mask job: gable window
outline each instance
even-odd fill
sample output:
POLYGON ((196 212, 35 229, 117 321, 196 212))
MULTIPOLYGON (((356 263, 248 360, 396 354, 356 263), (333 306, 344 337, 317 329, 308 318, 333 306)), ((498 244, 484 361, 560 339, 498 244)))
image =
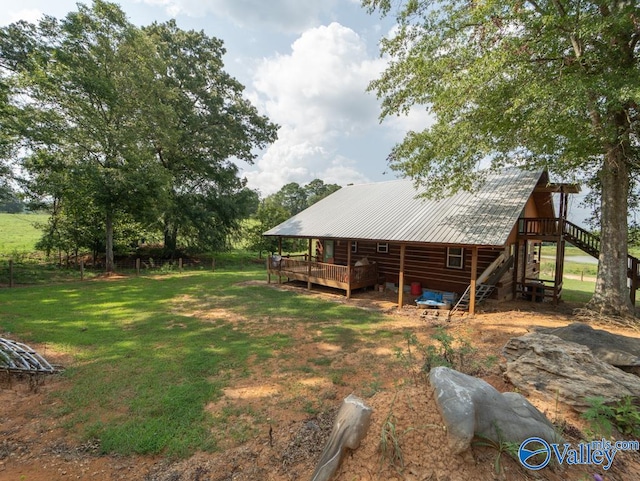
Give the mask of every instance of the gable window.
POLYGON ((463 269, 464 249, 460 247, 448 247, 447 250, 447 261, 446 266, 449 268, 463 269))
POLYGON ((388 243, 377 243, 377 252, 380 253, 387 253, 389 252, 388 247, 388 243))

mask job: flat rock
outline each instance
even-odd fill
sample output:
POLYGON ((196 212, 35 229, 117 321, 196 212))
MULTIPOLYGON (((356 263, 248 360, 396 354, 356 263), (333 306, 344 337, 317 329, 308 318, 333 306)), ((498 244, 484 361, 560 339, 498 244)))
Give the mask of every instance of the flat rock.
POLYGON ((579 411, 585 411, 589 406, 588 397, 603 397, 607 403, 613 403, 627 396, 640 396, 640 378, 625 372, 600 359, 586 346, 564 340, 554 335, 535 332, 509 340, 503 349, 503 354, 507 360, 504 376, 525 394, 537 393, 550 399, 558 399, 579 411))
POLYGON ((562 442, 550 421, 520 394, 511 392, 502 394, 483 380, 467 375, 446 367, 436 367, 429 372, 429 379, 439 411, 446 425, 449 445, 455 453, 460 453, 468 449, 474 436, 489 439, 498 444, 505 442, 519 444, 531 436, 541 437, 549 442, 562 442))
POLYGON ((566 341, 572 342, 586 346, 590 349, 597 358, 614 366, 622 368, 629 368, 640 367, 640 339, 616 334, 603 330, 593 328, 587 324, 578 322, 560 328, 546 329, 539 329, 537 332, 556 336, 566 341))

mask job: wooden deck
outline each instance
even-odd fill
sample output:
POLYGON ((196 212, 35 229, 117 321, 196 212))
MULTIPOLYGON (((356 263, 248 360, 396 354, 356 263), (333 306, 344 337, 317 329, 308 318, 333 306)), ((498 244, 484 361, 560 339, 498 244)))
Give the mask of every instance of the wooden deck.
POLYGON ((378 281, 377 264, 372 264, 361 266, 348 266, 319 262, 313 259, 308 260, 306 256, 292 257, 269 256, 267 268, 270 282, 272 276, 303 281, 313 284, 331 287, 345 290, 349 298, 351 290, 375 285, 378 281))

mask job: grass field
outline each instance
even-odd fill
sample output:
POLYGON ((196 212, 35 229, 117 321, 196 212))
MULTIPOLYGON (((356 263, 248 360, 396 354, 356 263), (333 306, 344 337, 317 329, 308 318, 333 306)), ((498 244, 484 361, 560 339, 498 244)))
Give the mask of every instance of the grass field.
POLYGON ((0 213, 0 257, 4 257, 15 254, 31 253, 35 250, 35 246, 42 235, 42 231, 36 226, 39 224, 43 225, 47 222, 48 214, 14 214, 0 213))
MULTIPOLYGON (((246 282, 265 276, 259 267, 242 271, 195 272, 154 277, 127 278, 94 282, 72 282, 62 285, 0 290, 0 334, 28 342, 45 343, 57 351, 64 351, 74 358, 72 364, 65 372, 69 388, 57 394, 56 411, 51 413, 70 434, 85 440, 100 439, 102 452, 162 454, 181 458, 199 450, 215 450, 223 439, 241 442, 265 420, 253 412, 250 425, 244 420, 242 409, 226 408, 216 412, 206 411, 205 406, 218 400, 229 381, 252 375, 252 367, 287 355, 285 349, 293 342, 286 330, 291 326, 300 326, 318 338, 346 348, 385 334, 375 326, 383 318, 380 314, 246 282), (239 324, 236 319, 252 320, 239 324)), ((322 360, 309 364, 302 358, 302 368, 318 371, 318 375, 339 381, 341 372, 322 360)))

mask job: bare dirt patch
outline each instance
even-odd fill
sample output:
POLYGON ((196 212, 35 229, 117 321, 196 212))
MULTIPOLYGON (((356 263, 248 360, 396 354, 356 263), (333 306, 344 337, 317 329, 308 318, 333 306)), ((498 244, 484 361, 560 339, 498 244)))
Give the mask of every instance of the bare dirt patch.
MULTIPOLYGON (((51 415, 57 399, 49 394, 64 388, 66 380, 60 376, 50 376, 38 383, 10 378, 0 379, 0 481, 126 480, 153 481, 309 480, 332 426, 334 416, 343 398, 352 392, 361 397, 374 409, 371 427, 360 448, 347 455, 335 478, 341 480, 551 480, 591 480, 597 472, 607 481, 640 479, 640 453, 617 453, 613 467, 607 472, 596 466, 554 466, 538 472, 527 471, 506 454, 492 448, 476 446, 461 456, 449 452, 445 431, 428 387, 395 358, 396 347, 403 347, 397 336, 356 344, 352 348, 329 341, 292 323, 282 328, 297 341, 273 359, 252 361, 250 375, 233 377, 222 398, 205 407, 214 417, 226 413, 229 429, 220 439, 221 453, 198 453, 187 460, 173 461, 158 457, 124 457, 99 455, 97 440, 81 441, 71 438, 51 415)), ((536 326, 561 327, 573 321, 572 306, 523 303, 489 304, 476 317, 456 316, 449 322, 440 316, 423 318, 420 310, 410 307, 399 310, 393 305, 393 296, 382 293, 365 292, 348 301, 334 292, 312 291, 311 295, 385 312, 386 320, 376 327, 393 332, 412 331, 425 343, 439 325, 455 336, 468 339, 477 350, 478 359, 496 358, 495 364, 482 365, 477 373, 500 391, 514 390, 502 377, 499 365, 501 348, 509 338, 524 334, 536 326)), ((572 410, 556 402, 552 393, 548 397, 529 400, 563 428, 569 442, 578 443, 587 426, 572 410)), ((262 319, 231 319, 228 311, 192 312, 204 322, 214 319, 237 322, 239 327, 260 331, 273 328, 262 319)), ((593 325, 617 333, 640 337, 640 332, 629 328, 593 325)), ((70 361, 47 348, 48 360, 62 364, 70 361)), ((293 285, 273 286, 282 289, 299 289, 293 285)), ((166 328, 180 329, 177 323, 166 328)))

